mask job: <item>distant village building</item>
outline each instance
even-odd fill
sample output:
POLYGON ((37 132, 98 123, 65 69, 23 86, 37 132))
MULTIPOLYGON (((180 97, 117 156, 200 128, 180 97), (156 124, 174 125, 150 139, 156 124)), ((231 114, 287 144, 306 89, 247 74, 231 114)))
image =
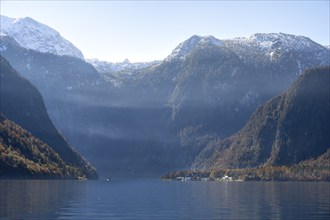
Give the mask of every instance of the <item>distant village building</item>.
POLYGON ((233 181, 233 178, 226 175, 222 177, 219 181, 233 181))

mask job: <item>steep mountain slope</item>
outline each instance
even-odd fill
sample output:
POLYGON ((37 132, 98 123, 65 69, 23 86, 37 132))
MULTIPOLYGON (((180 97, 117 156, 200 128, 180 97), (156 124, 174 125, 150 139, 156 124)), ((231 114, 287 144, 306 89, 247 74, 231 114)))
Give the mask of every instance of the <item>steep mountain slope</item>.
POLYGON ((86 174, 79 167, 65 163, 57 153, 50 147, 39 139, 35 137, 30 133, 13 122, 7 119, 1 114, 0 115, 0 178, 41 178, 70 179, 87 178, 86 174))
MULTIPOLYGON (((275 94, 286 89, 295 78, 305 69, 320 66, 329 65, 329 51, 324 47, 316 43, 305 37, 290 35, 289 34, 257 34, 253 35, 249 38, 242 38, 230 40, 215 41, 219 43, 214 43, 215 39, 206 41, 205 38, 194 36, 178 46, 179 49, 175 49, 170 57, 173 59, 178 59, 174 54, 185 54, 184 57, 180 56, 179 59, 184 58, 183 73, 175 75, 176 84, 169 101, 173 108, 175 113, 179 112, 182 105, 186 102, 199 102, 205 100, 210 103, 219 103, 218 99, 222 100, 228 96, 218 98, 218 94, 227 94, 237 93, 238 89, 242 90, 237 98, 241 103, 246 102, 254 102, 254 99, 268 93, 275 94), (241 83, 246 84, 243 88, 241 83), (186 55, 186 50, 190 52, 186 55), (195 44, 191 45, 192 40, 195 44), (189 86, 194 85, 193 89, 189 86), (196 37, 199 41, 196 42, 196 37)), ((233 109, 239 108, 239 103, 237 103, 233 109)))
POLYGON ((11 37, 20 44, 19 45, 25 48, 34 50, 45 53, 50 53, 62 56, 64 55, 69 56, 75 57, 80 59, 84 59, 83 55, 80 50, 76 48, 73 44, 65 39, 55 30, 47 26, 36 21, 29 17, 21 18, 11 18, 1 15, 0 19, 1 23, 0 27, 1 27, 0 31, 1 35, 7 35, 11 37))
POLYGON ((90 178, 96 178, 97 176, 95 169, 91 166, 76 152, 72 149, 58 132, 49 118, 47 113, 41 96, 37 89, 33 86, 25 79, 20 76, 10 65, 4 58, 0 56, 1 72, 1 101, 0 110, 7 118, 13 121, 29 131, 35 136, 53 148, 61 157, 65 163, 70 164, 79 168, 83 174, 90 178))
POLYGON ((236 134, 224 140, 217 140, 211 141, 195 160, 194 167, 199 169, 218 168, 254 167, 265 164, 268 165, 288 165, 297 164, 302 161, 315 158, 325 153, 330 147, 330 67, 321 68, 308 70, 295 81, 288 91, 272 99, 265 104, 259 107, 244 127, 236 134))

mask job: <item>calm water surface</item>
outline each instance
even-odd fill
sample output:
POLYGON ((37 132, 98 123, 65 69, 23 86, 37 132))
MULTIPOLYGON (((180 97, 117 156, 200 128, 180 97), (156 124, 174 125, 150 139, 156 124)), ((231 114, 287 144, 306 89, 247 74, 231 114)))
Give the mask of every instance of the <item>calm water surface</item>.
POLYGON ((330 183, 286 182, 183 182, 152 180, 117 180, 109 182, 105 181, 66 181, 44 180, 0 180, 0 220, 11 219, 98 219, 330 219, 330 183))

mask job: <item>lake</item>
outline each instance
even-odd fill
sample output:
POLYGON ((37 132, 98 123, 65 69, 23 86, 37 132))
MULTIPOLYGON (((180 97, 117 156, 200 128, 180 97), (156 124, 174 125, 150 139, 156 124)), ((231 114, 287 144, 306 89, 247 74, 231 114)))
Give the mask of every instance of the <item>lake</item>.
POLYGON ((150 180, 131 180, 97 181, 69 181, 47 180, 0 180, 0 186, 1 200, 0 219, 77 219, 81 220, 86 219, 90 220, 95 219, 330 219, 330 183, 320 182, 185 182, 150 180))

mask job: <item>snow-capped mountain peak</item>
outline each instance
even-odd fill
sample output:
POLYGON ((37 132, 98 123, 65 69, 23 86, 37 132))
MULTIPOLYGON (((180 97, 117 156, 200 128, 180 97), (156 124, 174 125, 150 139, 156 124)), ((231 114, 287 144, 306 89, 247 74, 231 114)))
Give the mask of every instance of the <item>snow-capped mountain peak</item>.
MULTIPOLYGON (((261 55, 262 54, 266 55, 265 57, 272 59, 282 53, 290 51, 323 50, 324 47, 316 43, 307 37, 288 34, 282 33, 257 33, 247 37, 241 37, 230 39, 224 39, 220 40, 212 36, 202 36, 194 35, 188 39, 178 45, 172 52, 165 60, 170 60, 174 58, 184 59, 190 53, 196 48, 200 46, 207 45, 211 45, 228 48, 234 52, 240 57, 244 56, 244 54, 249 54, 254 51, 261 55)), ((324 57, 321 54, 320 57, 324 57)))
POLYGON ((193 35, 193 36, 178 45, 166 59, 168 60, 173 58, 177 58, 184 59, 192 50, 201 45, 208 44, 219 46, 221 45, 221 41, 212 36, 203 36, 193 35))
POLYGON ((274 47, 280 47, 295 48, 296 50, 303 49, 307 47, 311 47, 313 43, 309 38, 303 36, 299 36, 281 33, 275 33, 265 34, 257 33, 255 34, 254 34, 248 38, 248 41, 253 42, 254 42, 265 48, 272 49, 274 49, 274 47))
POLYGON ((78 49, 70 42, 65 39, 55 30, 46 25, 40 23, 29 17, 21 18, 11 18, 1 15, 1 22, 0 31, 1 35, 7 35, 13 38, 19 44, 23 47, 45 53, 50 53, 62 56, 65 55, 79 58, 84 59, 82 52, 78 49))
POLYGON ((298 52, 307 51, 312 51, 316 53, 319 60, 324 60, 324 57, 328 57, 328 52, 324 50, 325 47, 313 41, 307 37, 288 34, 282 33, 256 33, 247 38, 243 37, 226 40, 223 41, 225 46, 230 48, 234 50, 239 57, 248 57, 252 51, 259 56, 265 56, 263 57, 272 61, 275 61, 280 58, 283 54, 294 51, 298 52))
POLYGON ((255 48, 262 52, 266 54, 271 54, 279 50, 283 51, 287 51, 294 50, 296 51, 320 49, 324 47, 316 43, 307 37, 288 34, 280 33, 256 33, 247 38, 243 37, 226 40, 224 44, 233 46, 233 45, 246 47, 246 46, 255 48))

